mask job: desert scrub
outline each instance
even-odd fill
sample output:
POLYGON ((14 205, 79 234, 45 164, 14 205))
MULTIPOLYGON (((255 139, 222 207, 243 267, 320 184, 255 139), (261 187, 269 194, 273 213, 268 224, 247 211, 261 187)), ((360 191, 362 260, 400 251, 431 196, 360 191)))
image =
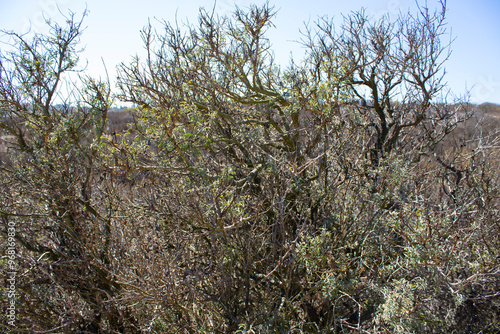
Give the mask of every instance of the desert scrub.
POLYGON ((421 302, 419 299, 419 294, 425 287, 425 282, 420 278, 409 281, 403 278, 394 281, 381 289, 384 297, 384 302, 379 306, 376 320, 379 325, 389 328, 395 333, 417 333, 421 331, 425 325, 425 317, 420 321, 420 314, 415 314, 417 309, 417 304, 421 302))

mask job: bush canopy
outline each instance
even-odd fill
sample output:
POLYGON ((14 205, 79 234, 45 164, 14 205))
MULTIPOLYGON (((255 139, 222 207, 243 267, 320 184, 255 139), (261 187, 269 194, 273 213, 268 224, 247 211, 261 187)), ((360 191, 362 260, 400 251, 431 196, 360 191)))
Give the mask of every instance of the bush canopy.
POLYGON ((450 100, 444 80, 444 65, 451 51, 446 24, 446 5, 442 2, 437 12, 420 5, 418 12, 372 20, 363 10, 347 15, 338 27, 325 17, 308 27, 301 39, 307 56, 286 66, 277 65, 267 33, 277 12, 268 4, 237 9, 230 18, 200 9, 198 24, 181 28, 165 21, 160 31, 148 25, 140 32, 148 55, 120 64, 116 89, 108 81, 89 77, 78 66, 83 20, 70 12, 63 26, 49 21, 50 32, 29 37, 4 31, 9 47, 0 52, 0 164, 1 270, 6 278, 0 297, 16 309, 0 313, 3 332, 128 333, 490 333, 500 330, 500 288, 499 161, 497 116, 485 113, 479 122, 474 106, 464 100, 450 100), (118 113, 112 109, 114 101, 132 102, 136 107, 118 113), (68 81, 70 72, 79 72, 78 80, 68 81))

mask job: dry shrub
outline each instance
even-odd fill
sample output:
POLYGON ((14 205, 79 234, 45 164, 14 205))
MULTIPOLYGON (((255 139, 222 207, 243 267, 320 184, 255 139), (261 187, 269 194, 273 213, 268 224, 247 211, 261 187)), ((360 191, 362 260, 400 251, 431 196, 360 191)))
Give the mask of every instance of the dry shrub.
MULTIPOLYGON (((70 15, 66 29, 54 24, 50 36, 36 35, 32 43, 12 33, 20 48, 1 59, 0 114, 1 138, 13 138, 7 164, 0 166, 2 239, 8 241, 8 223, 16 224, 18 330, 29 332, 124 333, 313 333, 396 332, 401 333, 494 332, 499 330, 499 161, 498 136, 493 124, 498 118, 491 105, 475 107, 466 103, 435 103, 443 88, 442 66, 449 54, 449 45, 443 44, 445 8, 434 14, 422 7, 418 16, 402 15, 397 22, 370 22, 362 12, 351 14, 337 32, 330 21, 319 20, 316 31, 306 31, 307 62, 281 69, 276 66, 265 34, 276 12, 268 5, 236 11, 233 18, 219 18, 202 10, 198 27, 189 27, 184 33, 167 23, 161 34, 146 26, 142 34, 151 58, 121 66, 118 97, 139 107, 125 111, 110 111, 112 96, 108 83, 84 77, 75 103, 55 104, 59 75, 76 67, 76 48, 81 24, 70 15), (45 54, 60 55, 63 68, 42 72, 54 64, 45 54)), ((2 313, 2 328, 12 331, 2 313)))

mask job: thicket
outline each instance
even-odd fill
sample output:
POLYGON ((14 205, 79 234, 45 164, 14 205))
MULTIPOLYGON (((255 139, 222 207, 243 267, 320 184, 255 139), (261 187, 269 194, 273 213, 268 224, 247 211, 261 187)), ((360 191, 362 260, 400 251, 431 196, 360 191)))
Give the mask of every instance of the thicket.
MULTIPOLYGON (((8 226, 15 225, 17 312, 15 328, 8 325, 5 312, 0 315, 3 332, 126 333, 484 333, 500 331, 500 254, 498 133, 491 126, 485 132, 473 116, 473 106, 463 101, 448 101, 443 75, 450 48, 444 5, 435 13, 421 6, 418 13, 371 21, 362 11, 350 14, 338 28, 326 17, 307 29, 301 39, 307 52, 304 61, 277 66, 266 34, 276 13, 269 4, 236 10, 231 18, 200 10, 198 25, 180 28, 165 21, 162 32, 148 26, 141 32, 148 57, 121 64, 116 93, 105 81, 80 74, 78 81, 67 85, 65 74, 78 70, 79 39, 83 21, 70 14, 64 27, 51 22, 49 34, 36 34, 30 39, 9 31, 9 47, 0 53, 0 126, 3 144, 8 147, 0 166, 0 205, 3 273, 6 277, 8 226), (115 100, 135 103, 127 129, 109 129, 108 112, 115 100)), ((1 300, 8 301, 4 283, 1 300)))

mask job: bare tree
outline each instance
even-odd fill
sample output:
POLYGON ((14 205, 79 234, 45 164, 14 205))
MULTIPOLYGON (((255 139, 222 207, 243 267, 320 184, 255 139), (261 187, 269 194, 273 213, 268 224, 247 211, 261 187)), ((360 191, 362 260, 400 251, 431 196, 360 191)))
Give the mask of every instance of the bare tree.
POLYGON ((391 21, 389 15, 373 23, 362 10, 344 18, 344 23, 336 30, 332 21, 324 18, 317 23, 318 32, 307 31, 303 42, 310 51, 311 71, 315 80, 331 80, 332 74, 351 93, 356 102, 354 112, 361 117, 355 120, 362 126, 367 128, 371 137, 369 152, 372 161, 375 166, 395 148, 403 143, 415 145, 415 127, 421 136, 417 145, 422 148, 429 145, 434 147, 456 123, 457 111, 465 112, 465 105, 453 108, 445 104, 446 92, 444 78, 445 72, 444 65, 451 53, 451 38, 446 29, 446 2, 440 2, 441 8, 434 12, 425 7, 418 6, 419 12, 415 15, 400 15, 396 21, 391 21))

